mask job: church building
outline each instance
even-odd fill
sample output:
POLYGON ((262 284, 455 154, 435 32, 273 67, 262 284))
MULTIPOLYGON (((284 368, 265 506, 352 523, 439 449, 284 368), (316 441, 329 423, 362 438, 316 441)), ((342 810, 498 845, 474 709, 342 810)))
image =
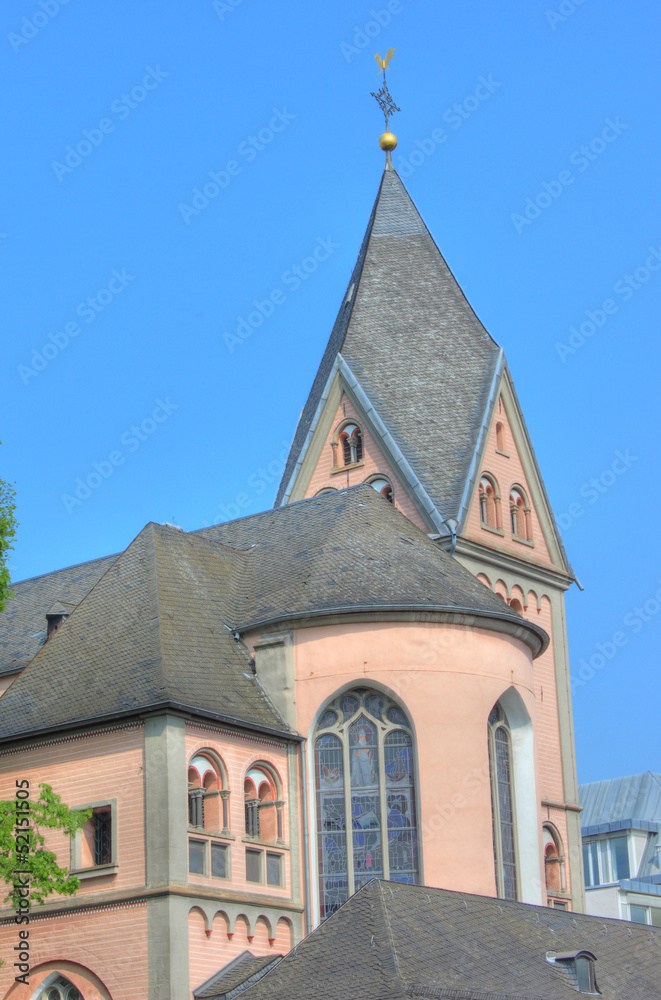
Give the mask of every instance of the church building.
POLYGON ((585 904, 563 592, 576 580, 561 542, 505 356, 473 312, 388 157, 363 242, 297 428, 273 510, 191 532, 166 524, 149 523, 123 552, 18 583, 0 622, 0 799, 13 799, 17 780, 27 780, 33 799, 44 781, 70 806, 93 810, 76 839, 49 833, 47 844, 82 881, 78 893, 31 908, 29 985, 15 982, 11 958, 18 931, 8 903, 0 912, 0 997, 15 1000, 186 1000, 246 950, 261 962, 285 954, 373 878, 582 912, 585 904))

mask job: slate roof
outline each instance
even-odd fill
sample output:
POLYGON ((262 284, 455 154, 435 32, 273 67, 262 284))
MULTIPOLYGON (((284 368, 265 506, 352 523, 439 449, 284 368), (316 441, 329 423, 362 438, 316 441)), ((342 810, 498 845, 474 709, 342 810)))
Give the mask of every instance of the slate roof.
POLYGON ((352 276, 311 391, 300 418, 275 503, 282 502, 338 351, 348 364, 443 518, 458 517, 462 496, 484 418, 500 354, 499 348, 475 315, 396 172, 386 168, 352 276))
POLYGON ((250 656, 242 644, 234 640, 227 624, 233 616, 244 555, 169 526, 149 524, 110 566, 81 603, 42 648, 0 701, 0 741, 32 732, 113 718, 166 705, 199 710, 218 719, 248 724, 252 728, 283 732, 288 728, 253 677, 250 656))
MULTIPOLYGON (((503 623, 538 654, 549 641, 544 630, 520 617, 370 486, 361 485, 187 534, 169 525, 148 524, 120 556, 112 557, 99 580, 89 573, 90 591, 46 643, 0 701, 0 741, 31 732, 112 718, 170 705, 268 730, 287 731, 286 725, 254 679, 248 650, 232 634, 304 617, 368 610, 438 610, 484 618, 487 629, 503 623)), ((44 586, 43 617, 51 606, 54 589, 44 586)))
POLYGON ((520 624, 546 641, 545 633, 519 616, 367 483, 352 488, 307 499, 290 505, 204 529, 195 533, 243 551, 254 545, 252 558, 247 558, 237 628, 245 630, 261 624, 314 613, 371 608, 441 608, 470 611, 520 624))
POLYGON ((608 823, 636 820, 661 821, 661 774, 649 771, 621 778, 615 778, 579 785, 579 800, 582 808, 581 825, 583 829, 608 823))
POLYGON ((581 996, 566 969, 546 958, 586 950, 596 956, 596 982, 603 1000, 661 1000, 661 930, 627 922, 432 888, 372 880, 243 994, 245 1000, 399 1000, 416 996, 444 1000, 571 1000, 581 996))
POLYGON ((46 633, 46 613, 59 601, 69 613, 75 608, 116 559, 115 554, 12 584, 15 598, 8 600, 6 607, 0 618, 0 676, 22 670, 37 652, 43 643, 46 633))
POLYGON ((251 952, 246 950, 230 962, 218 972, 193 991, 193 997, 197 1000, 232 1000, 265 974, 271 966, 282 958, 281 954, 262 956, 254 956, 251 952))

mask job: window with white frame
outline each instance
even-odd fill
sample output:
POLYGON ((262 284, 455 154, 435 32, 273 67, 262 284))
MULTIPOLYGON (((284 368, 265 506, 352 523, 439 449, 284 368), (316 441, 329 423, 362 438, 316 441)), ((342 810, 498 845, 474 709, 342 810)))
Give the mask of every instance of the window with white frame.
POLYGON ((511 734, 501 706, 497 703, 491 711, 488 721, 488 736, 492 807, 492 820, 496 885, 498 896, 509 900, 517 900, 517 860, 515 814, 513 786, 511 734))
POLYGON ((628 845, 628 839, 625 835, 606 839, 589 841, 583 844, 583 854, 585 883, 588 888, 606 884, 611 884, 630 877, 630 869, 628 845))

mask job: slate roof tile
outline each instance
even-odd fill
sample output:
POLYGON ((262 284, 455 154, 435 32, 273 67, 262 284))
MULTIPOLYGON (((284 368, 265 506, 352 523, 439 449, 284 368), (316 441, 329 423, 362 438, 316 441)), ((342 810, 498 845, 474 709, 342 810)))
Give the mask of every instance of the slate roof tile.
POLYGON ((296 431, 275 503, 281 505, 337 354, 341 352, 443 518, 458 517, 462 496, 484 417, 500 349, 475 315, 396 172, 386 169, 350 282, 351 298, 345 296, 296 431))
MULTIPOLYGON (((166 525, 148 524, 120 556, 98 561, 85 572, 76 568, 79 603, 0 700, 0 739, 174 705, 253 727, 291 733, 255 678, 248 650, 234 634, 311 615, 370 610, 442 610, 486 618, 485 628, 504 622, 537 652, 548 640, 542 629, 524 620, 367 484, 191 533, 166 525), (81 596, 85 580, 90 592, 81 596)), ((13 603, 16 614, 25 598, 31 615, 44 618, 67 573, 62 571, 36 589, 27 588, 13 603), (37 596, 45 602, 39 614, 37 596)))
POLYGON ((259 981, 244 993, 245 1000, 342 1000, 382 1000, 416 996, 453 1000, 570 1000, 580 996, 567 973, 547 957, 586 950, 596 955, 596 981, 603 1000, 661 1000, 659 973, 661 958, 661 930, 621 921, 434 888, 413 886, 374 879, 361 889, 259 981))

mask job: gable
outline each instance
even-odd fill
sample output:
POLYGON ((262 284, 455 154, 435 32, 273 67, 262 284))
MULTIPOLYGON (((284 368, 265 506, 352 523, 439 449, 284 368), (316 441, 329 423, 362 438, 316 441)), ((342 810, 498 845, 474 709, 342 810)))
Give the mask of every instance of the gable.
POLYGON ((456 518, 482 429, 483 422, 501 357, 501 352, 473 311, 395 171, 386 168, 353 275, 299 422, 275 505, 289 503, 295 494, 294 485, 302 467, 306 446, 320 407, 328 396, 329 380, 338 361, 344 361, 379 415, 429 504, 417 506, 430 516, 437 532, 448 533, 443 524, 444 518, 456 518))
POLYGON ((375 432, 358 402, 338 377, 336 390, 331 394, 310 448, 310 459, 299 475, 291 500, 310 498, 327 489, 345 489, 367 482, 386 480, 392 486, 394 506, 401 511, 415 524, 425 532, 433 530, 433 526, 426 521, 409 494, 406 484, 395 464, 380 445, 375 432), (346 464, 342 440, 345 427, 358 429, 361 439, 362 453, 359 461, 346 464), (339 392, 339 402, 334 406, 339 392))
POLYGON ((541 476, 509 371, 505 368, 493 408, 483 448, 476 464, 470 496, 460 529, 462 536, 476 543, 530 562, 542 564, 573 576, 541 476), (495 504, 488 503, 486 521, 480 503, 481 483, 494 486, 495 504), (513 521, 512 506, 518 507, 513 521))

